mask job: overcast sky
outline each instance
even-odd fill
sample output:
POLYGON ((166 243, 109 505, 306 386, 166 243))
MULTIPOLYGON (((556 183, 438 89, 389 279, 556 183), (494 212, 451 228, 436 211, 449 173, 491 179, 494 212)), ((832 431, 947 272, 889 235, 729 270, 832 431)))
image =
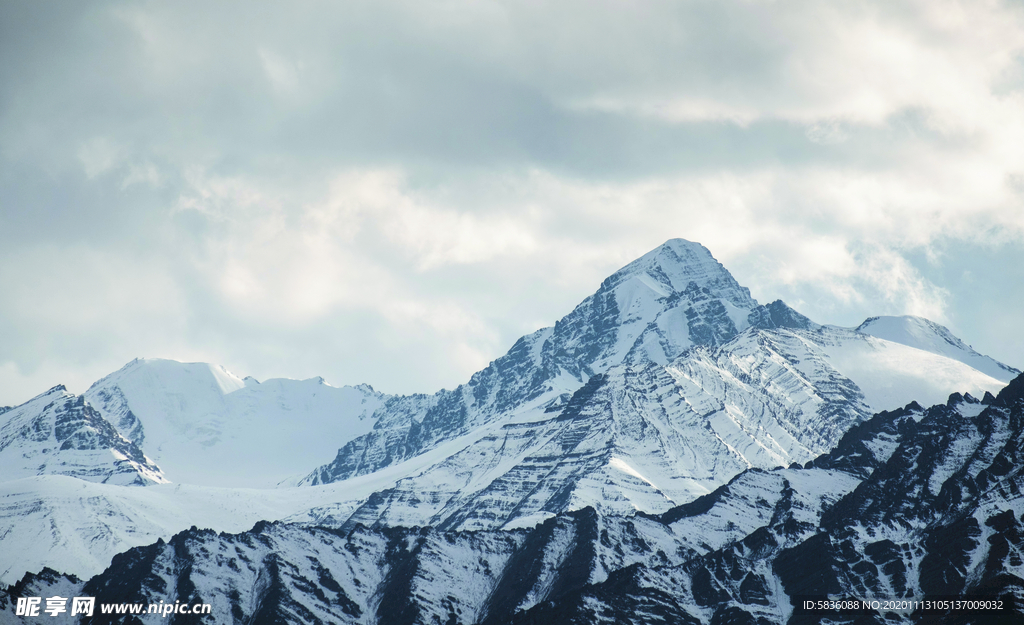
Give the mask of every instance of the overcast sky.
POLYGON ((366 382, 385 392, 427 392, 460 384, 526 333, 554 323, 619 267, 673 236, 702 242, 762 304, 780 298, 818 322, 852 326, 875 314, 917 314, 943 323, 978 350, 1021 369, 1024 356, 1024 3, 1014 2, 600 2, 393 2, 366 2, 2 2, 0 12, 0 405, 20 403, 60 382, 76 392, 137 356, 221 363, 240 376, 305 378, 320 375, 333 385, 366 382))

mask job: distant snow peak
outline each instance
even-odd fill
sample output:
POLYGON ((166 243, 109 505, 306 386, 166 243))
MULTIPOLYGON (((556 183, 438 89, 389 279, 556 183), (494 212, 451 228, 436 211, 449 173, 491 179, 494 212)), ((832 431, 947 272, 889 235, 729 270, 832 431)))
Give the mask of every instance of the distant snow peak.
POLYGON ((856 328, 857 332, 951 358, 962 362, 983 373, 1005 381, 1020 373, 1017 369, 1007 366, 979 353, 951 333, 946 327, 924 318, 913 316, 880 316, 869 318, 856 328))
POLYGON ((221 366, 204 363, 183 363, 160 359, 138 359, 92 385, 84 395, 126 438, 144 446, 174 482, 236 487, 267 487, 294 481, 309 471, 310 458, 330 457, 342 443, 370 431, 375 421, 370 417, 385 398, 368 386, 335 388, 327 384, 319 377, 306 380, 239 378, 221 366))

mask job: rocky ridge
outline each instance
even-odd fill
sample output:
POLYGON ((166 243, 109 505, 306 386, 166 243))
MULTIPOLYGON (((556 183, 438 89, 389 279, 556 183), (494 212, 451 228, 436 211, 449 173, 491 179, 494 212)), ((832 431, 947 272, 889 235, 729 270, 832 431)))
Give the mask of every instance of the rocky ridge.
POLYGON ((0 472, 7 481, 34 475, 66 475, 89 481, 126 485, 141 485, 166 482, 161 470, 131 441, 122 436, 114 425, 109 422, 82 397, 71 394, 59 385, 20 406, 5 410, 0 428, 0 472))

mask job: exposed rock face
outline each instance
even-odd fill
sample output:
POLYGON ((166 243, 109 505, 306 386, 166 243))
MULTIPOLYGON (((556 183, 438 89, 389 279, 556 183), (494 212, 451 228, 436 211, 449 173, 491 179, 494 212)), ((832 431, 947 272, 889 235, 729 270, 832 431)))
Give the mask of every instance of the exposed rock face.
POLYGON ((38 475, 65 475, 96 482, 127 485, 140 485, 165 482, 161 470, 144 455, 137 445, 123 437, 115 427, 81 397, 68 393, 63 386, 58 386, 20 406, 5 411, 0 429, 0 471, 6 480, 38 475))

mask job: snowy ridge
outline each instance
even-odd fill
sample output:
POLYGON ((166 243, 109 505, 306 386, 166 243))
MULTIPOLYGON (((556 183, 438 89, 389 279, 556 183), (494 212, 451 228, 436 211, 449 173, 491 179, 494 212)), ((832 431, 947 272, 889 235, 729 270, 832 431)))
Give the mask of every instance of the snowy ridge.
POLYGON ((943 326, 923 318, 911 316, 899 317, 873 317, 866 320, 855 329, 858 332, 957 360, 991 377, 1007 381, 1021 372, 976 352, 943 326))
POLYGON ((141 485, 166 482, 161 470, 133 443, 119 434, 117 429, 81 398, 67 392, 63 386, 57 386, 19 406, 5 411, 0 426, 0 473, 5 481, 36 475, 66 475, 89 481, 126 485, 141 485))

